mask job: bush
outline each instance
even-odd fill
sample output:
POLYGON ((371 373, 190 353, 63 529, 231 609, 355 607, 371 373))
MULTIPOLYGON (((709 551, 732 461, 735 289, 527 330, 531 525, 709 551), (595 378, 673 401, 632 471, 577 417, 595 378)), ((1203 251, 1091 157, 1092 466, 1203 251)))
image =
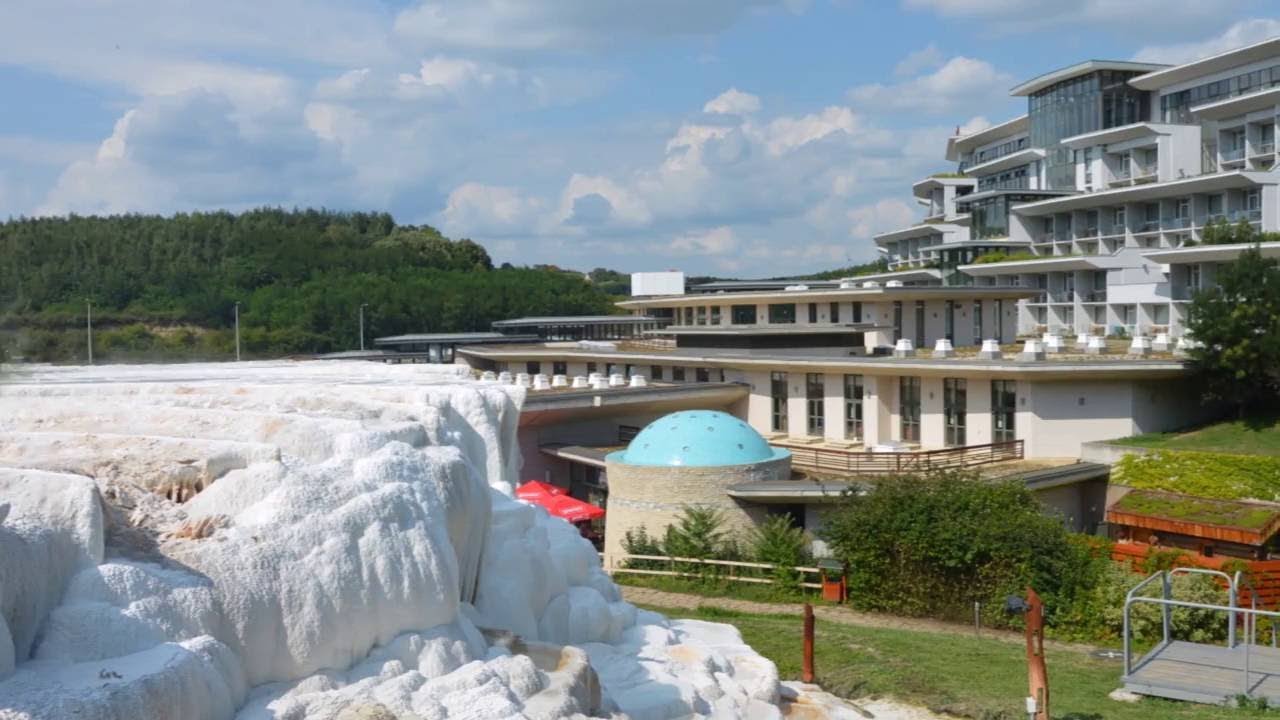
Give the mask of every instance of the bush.
POLYGON ((717 509, 694 506, 685 506, 677 517, 676 523, 667 527, 662 545, 669 556, 703 559, 737 559, 739 555, 736 545, 723 529, 724 516, 717 509))
POLYGON ((751 556, 755 561, 773 564, 775 581, 783 587, 798 590, 803 580, 802 574, 792 568, 796 566, 808 565, 812 558, 808 550, 808 541, 803 530, 792 525, 790 518, 782 514, 770 518, 750 532, 748 542, 751 556))
POLYGON ((1142 489, 1163 490, 1202 497, 1235 500, 1250 498, 1275 501, 1280 499, 1280 457, 1167 450, 1157 450, 1144 455, 1133 454, 1124 456, 1112 469, 1112 482, 1142 489))
POLYGON ((848 493, 825 516, 824 537, 834 554, 848 565, 850 602, 862 608, 912 616, 927 616, 960 621, 971 620, 974 602, 983 603, 986 624, 1007 625, 1011 622, 1000 610, 1007 595, 1022 595, 1030 585, 1046 603, 1046 622, 1054 626, 1095 583, 1107 563, 1105 550, 1089 539, 1069 533, 1059 520, 1045 515, 1037 499, 1020 482, 986 482, 968 474, 951 472, 922 477, 889 478, 864 495, 848 493))
MULTIPOLYGON (((1094 586, 1080 596, 1066 612, 1060 615, 1053 634, 1060 639, 1114 644, 1121 641, 1123 630, 1123 610, 1127 593, 1145 576, 1133 572, 1124 564, 1111 562, 1106 565, 1094 586)), ((1226 638, 1226 613, 1180 607, 1171 609, 1171 626, 1173 639, 1197 642, 1219 642, 1226 638)), ((1211 578, 1204 575, 1175 575, 1171 584, 1171 596, 1175 599, 1210 604, 1227 604, 1227 593, 1211 578)), ((1140 646, 1148 645, 1162 638, 1161 609, 1159 605, 1139 603, 1133 606, 1131 617, 1133 637, 1140 646)), ((1160 597, 1162 585, 1157 581, 1144 588, 1141 594, 1146 597, 1160 597)), ((1149 566, 1182 564, 1163 555, 1149 559, 1149 566)))

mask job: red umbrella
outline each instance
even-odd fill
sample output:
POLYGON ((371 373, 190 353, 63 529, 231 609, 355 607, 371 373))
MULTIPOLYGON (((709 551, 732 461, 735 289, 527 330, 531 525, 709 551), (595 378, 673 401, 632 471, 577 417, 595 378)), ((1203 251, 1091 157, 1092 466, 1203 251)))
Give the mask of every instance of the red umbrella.
POLYGON ((575 523, 597 519, 605 515, 604 509, 568 496, 563 488, 532 480, 520 486, 516 492, 518 498, 539 505, 544 508, 552 515, 566 520, 571 523, 575 523))

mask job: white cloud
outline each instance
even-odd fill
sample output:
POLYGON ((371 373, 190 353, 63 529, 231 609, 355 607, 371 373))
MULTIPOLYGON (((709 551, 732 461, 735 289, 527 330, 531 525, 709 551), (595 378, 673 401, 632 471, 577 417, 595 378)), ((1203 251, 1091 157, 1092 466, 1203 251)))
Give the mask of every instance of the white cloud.
POLYGON ((984 116, 979 115, 974 117, 957 127, 955 134, 961 136, 976 133, 989 128, 994 124, 984 116))
POLYGON ((846 107, 830 106, 819 113, 796 117, 780 117, 769 124, 766 131, 768 151, 776 156, 799 147, 837 133, 853 135, 857 128, 856 118, 852 110, 846 107))
POLYGON ((923 48, 909 54, 894 67, 894 76, 901 77, 915 75, 927 70, 935 69, 944 63, 945 57, 935 44, 931 44, 923 48))
POLYGON ((1134 59, 1145 62, 1179 64, 1195 60, 1266 40, 1280 35, 1280 20, 1269 18, 1257 18, 1237 22, 1218 35, 1201 41, 1164 45, 1149 45, 1142 48, 1135 54, 1134 59))
POLYGON ((536 199, 526 198, 515 188, 467 182, 454 189, 449 195, 445 208, 441 214, 442 224, 446 232, 455 232, 462 235, 479 233, 490 236, 527 232, 536 221, 542 206, 536 199))
POLYGON ((703 112, 710 114, 747 115, 759 111, 761 107, 760 99, 753 94, 742 92, 734 88, 730 88, 720 95, 704 104, 703 112))
POLYGON ((945 62, 936 71, 892 85, 874 84, 863 85, 850 90, 849 96, 863 112, 914 111, 951 115, 966 109, 976 109, 1007 101, 1007 89, 1015 83, 1013 77, 1002 72, 986 61, 958 56, 945 62))
POLYGON ((1033 29, 1051 27, 1059 31, 1066 27, 1063 22, 1082 29, 1114 29, 1125 35, 1137 27, 1147 31, 1193 30, 1203 27, 1204 23, 1219 20, 1235 5, 1240 5, 1242 0, 1221 0, 1212 3, 1201 0, 901 0, 906 9, 930 11, 944 17, 981 21, 984 27, 1004 32, 1028 31, 1033 29))
POLYGON ((850 237, 868 242, 873 235, 913 224, 918 213, 899 199, 884 199, 872 204, 851 209, 847 213, 850 237))
POLYGON ((669 253, 679 255, 723 255, 737 250, 739 245, 738 240, 731 228, 727 226, 720 226, 711 229, 694 231, 680 235, 673 239, 667 247, 669 253))

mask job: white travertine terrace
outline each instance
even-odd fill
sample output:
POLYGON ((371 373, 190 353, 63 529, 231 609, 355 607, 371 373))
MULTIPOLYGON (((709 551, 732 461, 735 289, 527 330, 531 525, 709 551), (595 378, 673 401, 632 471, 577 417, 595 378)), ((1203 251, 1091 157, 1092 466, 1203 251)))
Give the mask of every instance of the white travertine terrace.
POLYGON ((745 645, 731 626, 668 620, 625 604, 588 543, 570 526, 510 497, 520 464, 514 433, 524 389, 472 381, 459 368, 347 362, 272 363, 4 369, 0 377, 0 718, 163 719, 542 718, 623 713, 632 717, 779 717, 777 669, 745 645))

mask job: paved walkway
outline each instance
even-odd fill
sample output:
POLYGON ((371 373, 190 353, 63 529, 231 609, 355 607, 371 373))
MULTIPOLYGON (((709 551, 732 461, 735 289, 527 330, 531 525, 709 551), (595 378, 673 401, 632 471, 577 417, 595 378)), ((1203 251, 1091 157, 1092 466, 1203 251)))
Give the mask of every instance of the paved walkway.
MULTIPOLYGON (((803 605, 796 603, 768 603, 724 597, 713 597, 671 592, 636 586, 620 585, 625 600, 634 604, 661 608, 690 609, 709 607, 754 614, 803 615, 803 605)), ((974 627, 927 619, 909 618, 857 611, 844 606, 814 605, 815 617, 828 621, 847 625, 940 633, 973 637, 974 627)), ((1025 643, 1024 635, 1020 632, 982 628, 980 637, 1021 645, 1025 643)), ((1093 652, 1096 648, 1085 645, 1045 640, 1045 646, 1086 653, 1093 652)))

